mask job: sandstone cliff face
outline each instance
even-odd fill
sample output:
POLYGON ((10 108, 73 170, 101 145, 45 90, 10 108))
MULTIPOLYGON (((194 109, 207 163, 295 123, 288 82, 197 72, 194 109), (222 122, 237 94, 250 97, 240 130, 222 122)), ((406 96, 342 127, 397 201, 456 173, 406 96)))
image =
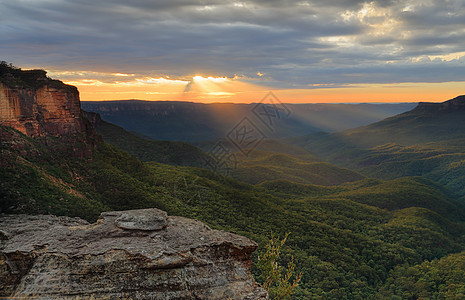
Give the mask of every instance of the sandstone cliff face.
POLYGON ((2 75, 3 82, 0 82, 0 124, 15 128, 27 135, 33 137, 48 135, 59 136, 80 133, 84 133, 88 126, 81 114, 79 95, 77 88, 64 84, 60 81, 52 80, 46 77, 46 72, 41 70, 23 71, 15 70, 14 74, 7 73, 2 75))
POLYGON ((252 240, 230 233, 213 230, 200 222, 180 217, 167 216, 165 212, 155 209, 118 212, 103 213, 97 223, 89 224, 80 219, 54 216, 4 215, 0 217, 0 297, 21 297, 39 299, 198 299, 266 299, 267 295, 261 288, 257 287, 250 273, 251 253, 258 247, 252 240))

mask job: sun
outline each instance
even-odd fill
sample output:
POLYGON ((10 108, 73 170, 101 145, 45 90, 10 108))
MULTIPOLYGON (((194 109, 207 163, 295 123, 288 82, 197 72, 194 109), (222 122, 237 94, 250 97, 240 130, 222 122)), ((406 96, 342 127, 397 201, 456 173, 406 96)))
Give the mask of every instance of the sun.
POLYGON ((212 77, 214 76, 205 77, 200 75, 192 76, 192 79, 186 87, 185 92, 190 93, 192 97, 193 94, 200 95, 204 97, 213 96, 220 97, 224 97, 233 95, 234 93, 227 91, 232 83, 232 79, 225 77, 212 77))

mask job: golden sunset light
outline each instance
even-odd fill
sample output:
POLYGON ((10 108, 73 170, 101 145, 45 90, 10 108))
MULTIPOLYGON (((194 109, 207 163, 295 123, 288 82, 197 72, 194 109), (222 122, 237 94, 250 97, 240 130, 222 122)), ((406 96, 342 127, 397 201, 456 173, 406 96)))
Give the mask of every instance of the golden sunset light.
MULTIPOLYGON (((244 81, 240 78, 232 78, 194 75, 191 80, 183 79, 174 79, 162 77, 156 78, 149 77, 139 78, 133 78, 129 81, 120 81, 106 82, 96 79, 85 79, 74 81, 64 81, 68 84, 79 87, 82 101, 92 101, 134 99, 157 101, 186 101, 210 103, 215 102, 242 103, 250 103, 257 102, 264 96, 267 91, 273 91, 280 97, 281 101, 288 103, 332 103, 389 102, 412 102, 425 101, 438 102, 461 93, 464 87, 464 82, 424 83, 367 84, 354 84, 339 86, 332 84, 314 84, 311 89, 280 89, 252 83, 244 81)), ((123 75, 128 78, 134 75, 123 75)), ((107 74, 112 77, 116 74, 107 74)))
MULTIPOLYGON (((266 87, 250 83, 243 81, 236 77, 231 78, 195 75, 190 80, 186 79, 173 79, 166 77, 157 77, 159 78, 147 77, 138 78, 133 74, 111 73, 101 73, 97 76, 101 79, 94 79, 64 80, 66 84, 77 86, 80 91, 82 101, 120 100, 121 99, 135 99, 157 101, 171 101, 175 100, 201 102, 224 102, 241 103, 254 102, 267 91, 266 87), (127 79, 123 82, 120 77, 127 79)), ((70 74, 52 71, 53 76, 65 76, 70 74)), ((90 72, 77 72, 80 74, 97 75, 90 72)))

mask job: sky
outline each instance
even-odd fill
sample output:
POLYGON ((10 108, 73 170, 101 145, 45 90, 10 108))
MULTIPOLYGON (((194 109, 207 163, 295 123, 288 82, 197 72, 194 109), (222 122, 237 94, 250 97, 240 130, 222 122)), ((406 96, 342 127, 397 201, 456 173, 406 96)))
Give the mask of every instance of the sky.
POLYGON ((79 87, 82 100, 116 100, 125 99, 194 101, 199 102, 258 102, 267 91, 271 91, 283 102, 394 102, 443 101, 465 93, 465 0, 378 0, 374 1, 344 0, 312 0, 308 1, 278 0, 233 1, 211 0, 0 0, 0 58, 24 69, 33 68, 47 69, 49 76, 79 87))

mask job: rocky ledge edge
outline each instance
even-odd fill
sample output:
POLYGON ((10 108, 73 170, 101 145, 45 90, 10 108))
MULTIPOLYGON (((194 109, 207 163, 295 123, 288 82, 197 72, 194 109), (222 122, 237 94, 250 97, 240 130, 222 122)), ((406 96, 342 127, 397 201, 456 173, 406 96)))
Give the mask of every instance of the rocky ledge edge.
POLYGON ((200 221, 168 215, 163 211, 156 209, 107 212, 102 213, 98 221, 92 225, 80 218, 60 217, 49 215, 0 215, 0 297, 46 299, 248 299, 268 299, 267 293, 256 284, 250 272, 252 253, 258 245, 250 239, 228 232, 213 230, 200 221))

